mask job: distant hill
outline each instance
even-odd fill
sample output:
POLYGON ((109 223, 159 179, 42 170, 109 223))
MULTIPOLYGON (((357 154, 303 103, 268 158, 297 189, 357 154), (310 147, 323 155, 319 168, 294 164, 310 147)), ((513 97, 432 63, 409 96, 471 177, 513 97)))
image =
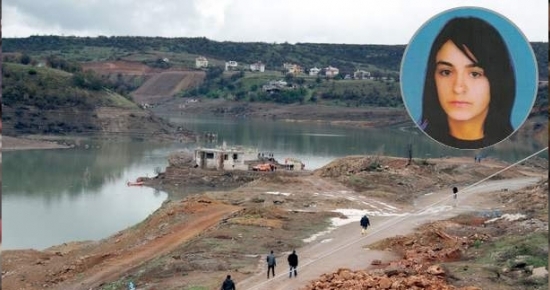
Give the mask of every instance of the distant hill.
POLYGON ((223 42, 213 41, 206 38, 122 37, 118 36, 108 37, 73 37, 51 36, 33 36, 26 38, 4 38, 2 43, 4 52, 24 52, 29 54, 52 53, 58 53, 69 59, 74 55, 74 60, 83 61, 95 61, 122 58, 130 53, 140 52, 147 53, 154 53, 167 56, 184 53, 198 55, 225 61, 231 60, 250 64, 261 60, 268 69, 282 68, 284 62, 297 63, 306 68, 334 66, 345 72, 352 72, 357 68, 364 68, 375 67, 381 70, 398 71, 405 46, 401 45, 368 45, 300 43, 294 44, 273 44, 258 42, 251 43, 239 42, 223 42))
POLYGON ((129 99, 109 89, 101 79, 96 79, 94 75, 80 72, 72 73, 57 69, 12 63, 2 63, 3 84, 2 110, 3 134, 14 136, 30 134, 78 135, 106 135, 110 137, 120 137, 136 139, 142 139, 146 138, 145 134, 160 136, 167 136, 175 131, 170 125, 139 107, 129 99))
MULTIPOLYGON (((213 41, 203 37, 195 38, 134 37, 123 36, 99 37, 46 36, 33 36, 25 38, 3 38, 2 48, 4 52, 18 52, 36 55, 58 54, 67 59, 84 62, 89 61, 100 61, 117 59, 139 52, 151 56, 178 56, 201 55, 222 61, 227 61, 231 60, 249 64, 261 61, 265 64, 267 69, 274 70, 281 68, 283 63, 296 63, 306 68, 334 66, 339 68, 344 73, 352 72, 358 69, 374 69, 398 72, 400 68, 400 64, 406 45, 376 45, 305 43, 298 43, 294 44, 282 43, 213 41)), ((531 42, 539 66, 540 79, 548 79, 548 42, 531 42)), ((187 58, 188 67, 194 67, 194 62, 190 63, 187 58)))
MULTIPOLYGON (((93 121, 93 115, 79 119, 82 123, 73 128, 68 126, 75 120, 68 119, 61 121, 52 116, 44 116, 56 110, 74 109, 92 113, 94 108, 134 106, 126 110, 140 110, 129 101, 139 104, 150 104, 166 102, 176 97, 221 99, 244 102, 272 102, 282 104, 315 104, 354 107, 403 107, 399 82, 400 64, 406 45, 365 45, 301 43, 221 42, 200 38, 32 36, 25 38, 2 38, 3 64, 3 101, 7 132, 14 130, 23 133, 39 132, 50 133, 100 131, 103 125, 93 121), (334 78, 307 75, 308 70, 314 67, 323 69, 329 66, 337 67, 340 73, 334 78), (298 64, 306 72, 295 75, 289 74, 283 68, 284 63, 298 64), (209 63, 208 68, 196 69, 194 60, 199 56, 205 56, 209 63), (265 64, 265 73, 250 72, 249 65, 259 61, 265 64), (370 78, 354 80, 352 74, 358 70, 370 72, 370 78), (234 70, 224 71, 226 61, 235 61, 240 65, 234 70), (19 122, 22 115, 25 122, 19 122)), ((532 46, 538 63, 539 80, 548 80, 548 43, 533 42, 532 46)), ((547 86, 540 86, 535 106, 538 112, 547 112, 548 102, 547 86)))

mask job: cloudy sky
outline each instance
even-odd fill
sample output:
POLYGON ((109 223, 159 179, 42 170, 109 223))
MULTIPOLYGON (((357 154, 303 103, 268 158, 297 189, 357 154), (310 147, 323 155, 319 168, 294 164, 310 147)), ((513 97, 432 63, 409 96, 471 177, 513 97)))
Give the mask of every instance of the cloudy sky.
POLYGON ((548 5, 545 0, 445 0, 276 0, 131 0, 2 0, 2 37, 26 37, 31 35, 120 36, 205 37, 213 40, 226 41, 293 43, 300 42, 364 44, 406 44, 423 23, 441 11, 460 6, 477 6, 494 10, 514 22, 530 41, 548 41, 548 5))

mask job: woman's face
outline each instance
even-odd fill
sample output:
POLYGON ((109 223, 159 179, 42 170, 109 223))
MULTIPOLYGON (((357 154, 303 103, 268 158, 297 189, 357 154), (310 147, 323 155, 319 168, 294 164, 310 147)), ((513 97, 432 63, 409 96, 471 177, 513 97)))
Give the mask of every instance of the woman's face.
MULTIPOLYGON (((438 98, 441 105, 447 116, 449 122, 470 123, 481 124, 485 121, 488 111, 490 99, 490 84, 482 68, 475 65, 450 39, 440 49, 436 55, 435 83, 437 88, 438 98)), ((466 48, 472 59, 477 61, 470 51, 466 48)))

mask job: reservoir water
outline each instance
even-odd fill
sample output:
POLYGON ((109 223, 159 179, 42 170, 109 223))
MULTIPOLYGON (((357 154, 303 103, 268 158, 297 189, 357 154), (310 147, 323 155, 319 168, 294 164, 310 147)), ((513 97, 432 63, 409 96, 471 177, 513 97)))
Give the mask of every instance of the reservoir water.
MULTIPOLYGON (((348 128, 318 124, 222 119, 208 119, 174 116, 169 120, 197 132, 213 132, 219 135, 216 143, 174 143, 161 145, 145 142, 95 142, 86 147, 75 149, 12 151, 3 152, 2 160, 3 174, 2 179, 3 249, 15 249, 30 248, 41 249, 71 241, 99 240, 138 223, 156 210, 167 197, 167 193, 144 187, 127 186, 127 182, 142 176, 153 176, 167 166, 167 158, 170 153, 179 150, 191 151, 199 146, 220 146, 225 142, 228 146, 239 145, 256 148, 261 151, 273 153, 276 159, 290 157, 301 159, 306 165, 306 169, 320 168, 337 158, 350 155, 385 155, 407 157, 407 144, 413 144, 413 157, 425 159, 442 156, 470 156, 473 161, 474 151, 462 151, 444 147, 432 141, 414 128, 388 128, 382 129, 348 128)), ((515 162, 547 146, 519 138, 513 141, 506 141, 484 152, 487 156, 515 162)))

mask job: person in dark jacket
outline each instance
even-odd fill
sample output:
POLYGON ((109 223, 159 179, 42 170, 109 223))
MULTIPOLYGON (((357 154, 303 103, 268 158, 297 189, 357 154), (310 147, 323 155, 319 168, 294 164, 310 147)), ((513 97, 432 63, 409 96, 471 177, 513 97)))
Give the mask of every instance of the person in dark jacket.
POLYGON ((361 218, 360 223, 360 224, 362 228, 361 235, 365 234, 368 227, 369 225, 370 227, 370 223, 369 219, 366 214, 361 218))
POLYGON ((272 250, 271 250, 270 255, 268 255, 266 259, 268 266, 267 277, 269 280, 269 276, 270 269, 272 272, 272 276, 275 277, 275 270, 274 270, 276 265, 276 261, 275 257, 272 250))
POLYGON ((231 278, 231 275, 227 275, 227 277, 224 281, 221 287, 221 290, 236 290, 235 284, 234 283, 231 278))
POLYGON ((294 272, 294 275, 296 278, 297 274, 297 269, 296 269, 298 265, 298 257, 295 250, 293 250, 293 251, 288 257, 288 261, 290 269, 289 272, 289 278, 293 277, 292 276, 292 272, 294 272))
POLYGON ((456 207, 457 205, 457 197, 458 189, 457 187, 453 187, 452 192, 453 190, 453 194, 454 204, 453 206, 456 207))

